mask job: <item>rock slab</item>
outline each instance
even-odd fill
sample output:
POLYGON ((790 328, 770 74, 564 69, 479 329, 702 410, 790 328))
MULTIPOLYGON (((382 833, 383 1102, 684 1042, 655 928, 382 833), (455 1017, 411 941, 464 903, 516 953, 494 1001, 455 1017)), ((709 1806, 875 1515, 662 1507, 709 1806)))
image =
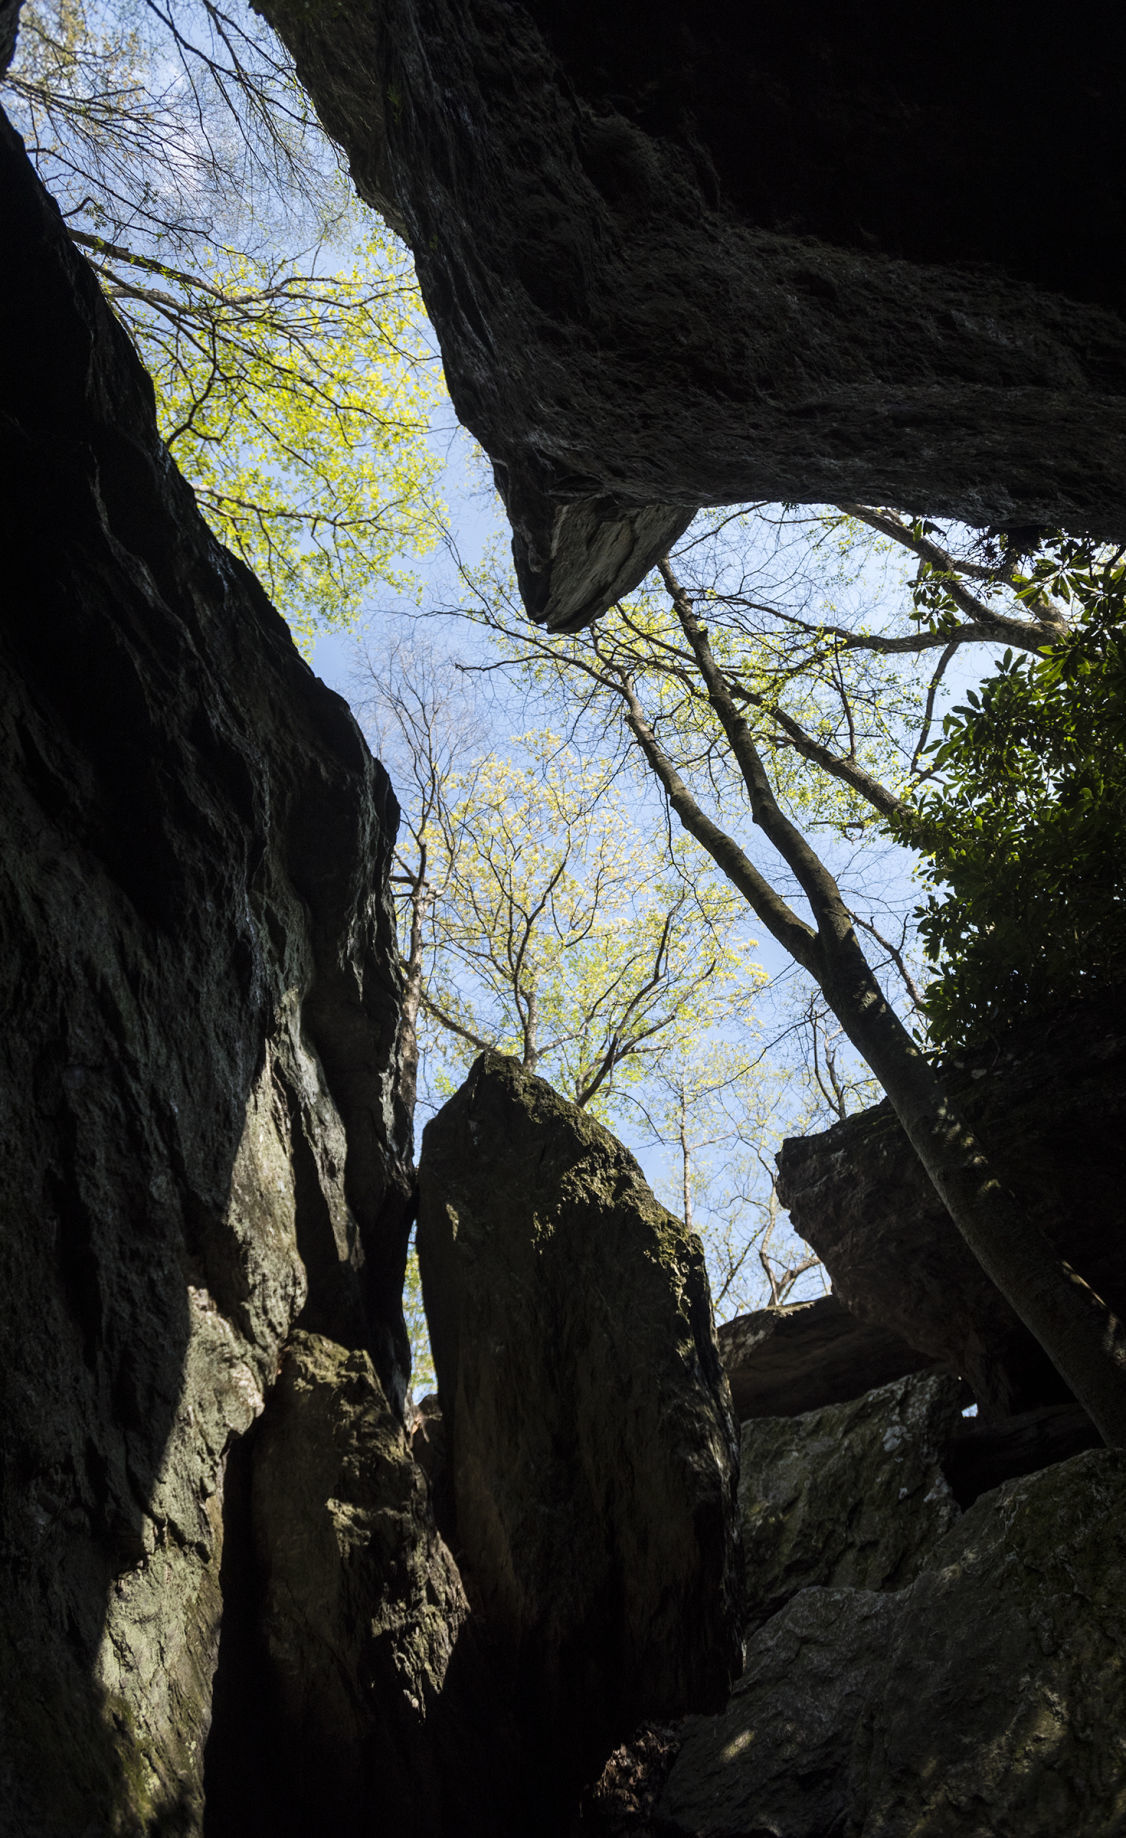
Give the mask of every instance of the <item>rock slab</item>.
POLYGON ((815 1585, 870 1590, 898 1589, 914 1578, 960 1513, 943 1471, 944 1456, 961 1421, 961 1386, 946 1374, 925 1374, 896 1381, 847 1404, 826 1407, 795 1418, 759 1419, 742 1425, 739 1506, 745 1561, 747 1621, 761 1624, 800 1590, 815 1585))
POLYGON ((358 188, 410 241, 457 412, 489 453, 512 521, 517 572, 530 616, 558 628, 588 620, 639 580, 697 505, 749 501, 865 501, 960 517, 971 524, 1084 528, 1121 540, 1126 446, 1126 208, 1119 179, 1126 164, 1126 16, 1103 0, 1079 0, 1064 33, 1048 10, 1026 12, 1017 31, 1005 9, 956 8, 943 35, 890 0, 870 0, 860 21, 848 7, 733 8, 719 0, 622 0, 612 11, 561 0, 387 0, 379 6, 257 0, 284 39, 327 128, 346 150, 358 188))
POLYGON ((467 1627, 468 1605, 454 1561, 435 1529, 426 1482, 366 1353, 300 1331, 291 1340, 254 1446, 252 1493, 253 1536, 260 1587, 260 1625, 276 1716, 276 1763, 286 1786, 288 1831, 364 1838, 375 1829, 392 1829, 403 1838, 443 1838, 450 1832, 495 1833, 506 1829, 503 1781, 481 1779, 487 1757, 501 1752, 497 1729, 485 1729, 488 1692, 478 1650, 467 1627))
MULTIPOLYGON (((980 1268, 951 1224, 887 1101, 814 1136, 786 1140, 779 1155, 779 1191, 797 1230, 823 1259, 844 1305, 865 1323, 893 1331, 968 1381, 985 1419, 994 1421, 1069 1398, 1039 1346, 980 1268)), ((1120 1316, 1126 1309, 1126 1267, 1122 1231, 1123 1144, 1126 1139, 1126 1000, 1105 998, 1093 1005, 1076 1004, 1024 1025, 1005 1040, 949 1068, 952 1094, 1029 1216, 1120 1316)))
POLYGON ((605 1130, 512 1060, 488 1053, 425 1131, 420 1162, 418 1249, 452 1475, 458 1556, 470 1590, 514 1666, 518 1689, 555 1771, 577 1783, 596 1776, 609 1752, 641 1719, 722 1701, 739 1662, 738 1583, 734 1514, 737 1453, 728 1393, 717 1352, 701 1246, 653 1197, 633 1159, 605 1130))
POLYGON ((846 1401, 934 1363, 925 1353, 918 1352, 885 1326, 850 1314, 836 1294, 805 1301, 767 1307, 720 1325, 717 1338, 738 1421, 761 1417, 791 1416, 846 1401))
POLYGON ((745 1673, 722 1717, 691 1720, 658 1811, 657 1828, 667 1838, 822 1838, 839 1832, 860 1838, 1013 1838, 1058 1838, 1061 1833, 1120 1835, 1126 1828, 1126 1625, 1120 1581, 1126 1557, 1126 1456, 1103 1449, 985 1494, 936 1546, 931 1562, 909 1587, 894 1593, 831 1589, 806 1589, 750 1640, 745 1673))

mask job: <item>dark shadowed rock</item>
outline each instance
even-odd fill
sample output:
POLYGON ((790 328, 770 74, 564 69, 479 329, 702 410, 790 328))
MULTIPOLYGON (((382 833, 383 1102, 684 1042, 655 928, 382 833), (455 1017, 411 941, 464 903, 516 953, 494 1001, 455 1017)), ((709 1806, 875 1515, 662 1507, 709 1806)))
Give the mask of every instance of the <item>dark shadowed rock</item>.
POLYGON ((1120 1583, 1126 1556, 1126 1464, 1120 1452, 1096 1451, 984 1495, 937 1549, 934 1561, 906 1594, 898 1635, 858 1733, 853 1772, 864 1779, 865 1838, 890 1838, 905 1831, 1021 1833, 1021 1838, 1056 1838, 1059 1833, 1119 1833, 1126 1828, 1126 1620, 1120 1583))
POLYGON ((261 1410, 295 1319, 370 1351, 391 1395, 406 1366, 399 1300, 407 1228, 409 1131, 395 1092, 399 977, 385 879, 397 807, 344 704, 313 677, 253 577, 211 538, 156 432, 151 385, 5 123, 0 125, 0 244, 9 255, 0 297, 0 509, 4 552, 0 666, 0 861, 0 1336, 2 1343, 0 1550, 0 1792, 5 1830, 24 1838, 199 1832, 205 1745, 221 1751, 225 1733, 211 1722, 211 1690, 221 1639, 229 1455, 261 1410))
POLYGON ((877 1838, 924 1832, 938 1838, 1058 1838, 1061 1833, 1117 1834, 1126 1829, 1126 1624, 1119 1578, 1126 1558, 1126 1458, 1119 1452, 1097 1451, 985 1495, 938 1544, 930 1564, 909 1587, 897 1593, 812 1589, 801 1593, 749 1642, 745 1675, 721 1718, 691 1719, 660 1808, 657 1828, 669 1838, 743 1838, 769 1833, 814 1838, 839 1831, 877 1838))
MULTIPOLYGON (((822 1256, 844 1305, 863 1320, 893 1330, 967 1379, 986 1417, 999 1418, 1066 1398, 1062 1383, 1031 1336, 984 1274, 954 1230, 887 1102, 813 1137, 788 1139, 779 1156, 779 1191, 798 1231, 822 1256)), ((1007 1042, 954 1068, 952 1090, 1010 1188, 1060 1251, 1120 1315, 1126 1310, 1126 1260, 1122 1232, 1122 1146, 1126 1138, 1126 1009, 1108 997, 1096 1007, 1077 1006, 1023 1028, 1007 1042)))
POLYGON ((690 1718, 682 1730, 681 1748, 656 1811, 656 1829, 666 1838, 837 1838, 853 1808, 849 1764, 855 1733, 880 1678, 903 1615, 903 1599, 895 1594, 816 1588, 801 1592, 747 1643, 746 1667, 725 1711, 716 1718, 690 1718))
POLYGON ((934 1361, 876 1322, 862 1320, 849 1313, 837 1295, 825 1295, 809 1301, 764 1308, 721 1325, 717 1332, 720 1354, 729 1382, 737 1420, 794 1415, 860 1397, 865 1392, 932 1365, 934 1361))
POLYGON ((1126 471, 1126 209, 1119 177, 1126 166, 1126 14, 1097 0, 1081 0, 1063 32, 1049 10, 1021 16, 958 4, 937 35, 928 16, 879 0, 864 10, 803 5, 764 13, 711 0, 597 8, 549 0, 390 0, 378 7, 258 0, 289 45, 326 126, 345 147, 359 192, 384 211, 411 244, 457 410, 491 455, 512 522, 518 575, 533 618, 571 626, 626 590, 694 506, 732 501, 865 499, 956 515, 974 524, 1062 525, 1126 535, 1121 483, 1126 471))
POLYGON ((22 0, 0 0, 0 76, 6 71, 13 57, 18 33, 18 22, 22 0))
POLYGON ((458 1553, 471 1591, 512 1660, 533 1743, 545 1752, 545 1779, 588 1780, 643 1717, 721 1702, 739 1655, 734 1493, 737 1454, 728 1394, 716 1348, 701 1246, 654 1198, 631 1156, 600 1126, 510 1059, 489 1053, 424 1132, 420 1169, 419 1257, 452 1472, 458 1553))
POLYGON ((977 1417, 963 1417, 947 1449, 943 1467, 956 1501, 964 1508, 993 1487, 1104 1445, 1088 1415, 1075 1403, 1044 1406, 992 1424, 977 1417))
POLYGON ((804 1587, 816 1585, 872 1590, 897 1589, 913 1579, 959 1512, 942 1467, 947 1448, 961 1420, 961 1386, 944 1373, 904 1378, 845 1404, 825 1407, 797 1418, 760 1419, 742 1425, 739 1500, 745 1563, 747 1618, 761 1623, 804 1587))
POLYGON ((276 1764, 287 1792, 288 1818, 281 1831, 355 1838, 390 1829, 403 1838, 443 1838, 455 1832, 494 1834, 508 1829, 505 1775, 494 1766, 504 1737, 467 1622, 468 1606, 453 1559, 435 1530, 425 1477, 411 1456, 403 1425, 388 1404, 366 1353, 300 1332, 291 1342, 254 1446, 253 1522, 261 1585, 261 1624, 276 1707, 276 1764))

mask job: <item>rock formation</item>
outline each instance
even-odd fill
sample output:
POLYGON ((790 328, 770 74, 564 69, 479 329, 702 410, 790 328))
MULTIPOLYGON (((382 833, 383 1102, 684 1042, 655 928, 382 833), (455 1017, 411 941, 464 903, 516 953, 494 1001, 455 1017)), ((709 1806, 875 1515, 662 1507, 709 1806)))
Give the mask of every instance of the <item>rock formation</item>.
POLYGON ((749 1642, 745 1674, 721 1717, 690 1719, 657 1816, 664 1838, 746 1838, 768 1832, 811 1838, 842 1830, 880 1838, 925 1831, 939 1838, 980 1838, 985 1833, 1057 1838, 1059 1833, 1118 1833, 1126 1820, 1126 1675, 1120 1571, 1126 1556, 1126 1456, 1101 1449, 988 1493, 946 1534, 915 1581, 899 1592, 814 1588, 803 1590, 749 1642))
MULTIPOLYGON (((864 1321, 894 1330, 911 1344, 966 1378, 986 1417, 1002 1417, 1063 1398, 1061 1383, 1041 1351, 956 1236, 887 1102, 815 1136, 787 1140, 779 1157, 779 1191, 798 1231, 820 1254, 846 1307, 864 1321)), ((951 1091, 1029 1214, 1120 1315, 1126 1307, 1126 1267, 1121 1230, 1121 1146, 1126 1134, 1126 1009, 1106 998, 1093 1007, 1078 1005, 1019 1029, 1010 1039, 953 1067, 951 1091)))
POLYGON ((742 1425, 738 1499, 744 1550, 748 1620, 765 1621, 801 1589, 815 1585, 876 1590, 899 1588, 914 1578, 959 1512, 942 1466, 961 1417, 962 1393, 958 1381, 940 1372, 901 1379, 844 1404, 823 1407, 795 1418, 756 1419, 742 1425))
POLYGON ((740 1660, 734 1532, 735 1440, 728 1395, 718 1360, 700 1243, 655 1201, 632 1158, 605 1130, 512 1060, 491 1053, 478 1060, 463 1088, 425 1129, 419 1172, 419 1256, 452 1476, 457 1548, 471 1595, 510 1658, 532 1748, 543 1747, 545 1771, 578 1789, 642 1716, 720 1704, 740 1660))
POLYGON ((22 0, 0 0, 0 74, 6 71, 11 63, 15 48, 20 8, 22 0))
POLYGON ((3 1183, 0 1294, 3 1345, 0 1672, 0 1800, 12 1838, 199 1832, 205 1765, 221 1768, 225 1723, 212 1715, 212 1682, 226 1633, 227 1481, 274 1382, 282 1348, 296 1322, 366 1359, 388 1398, 402 1397, 406 1351, 399 1304, 409 1205, 408 1128, 395 1094, 399 975, 384 877, 396 820, 394 800, 344 704, 312 676, 254 579, 212 539, 156 434, 151 385, 6 124, 0 130, 0 245, 11 255, 0 300, 0 452, 4 538, 0 737, 4 760, 0 886, 0 1165, 3 1183))
POLYGON ((253 1545, 260 1585, 259 1621, 265 1660, 261 1678, 275 1705, 272 1787, 286 1808, 272 1834, 330 1832, 337 1838, 390 1829, 403 1838, 433 1838, 434 1834, 492 1835, 510 1829, 519 1783, 515 1756, 504 1753, 503 1706, 490 1697, 487 1656, 468 1622, 468 1606, 455 1563, 436 1531, 423 1472, 412 1459, 402 1423, 389 1406, 366 1353, 300 1332, 291 1339, 256 1445, 252 1485, 253 1545))
MULTIPOLYGON (((0 1807, 11 1838, 516 1837, 565 1825, 573 1796, 639 1716, 721 1706, 746 1619, 759 1623, 734 1700, 689 1728, 661 1810, 665 1833, 932 1831, 948 1838, 1126 1829, 1121 1601, 1126 1458, 1099 1450, 983 1493, 1000 1468, 1056 1456, 1083 1430, 1065 1406, 967 1430, 948 1379, 912 1376, 885 1329, 965 1375, 994 1416, 1052 1394, 1042 1363, 960 1255, 887 1118, 860 1119, 785 1157, 789 1201, 855 1314, 878 1324, 861 1357, 903 1365, 884 1392, 840 1401, 848 1373, 789 1366, 789 1408, 833 1390, 832 1412, 764 1420, 750 1329, 731 1348, 751 1408, 742 1507, 755 1563, 743 1598, 734 1535, 735 1434, 696 1241, 658 1205, 613 1139, 512 1064, 487 1058, 427 1134, 420 1233, 446 1421, 428 1439, 448 1549, 402 1425, 406 1346, 399 1306, 411 1199, 407 1123, 396 1085, 400 981, 385 883, 396 804, 343 704, 310 675, 254 579, 210 537, 156 433, 150 384, 5 123, 0 130, 0 454, 6 612, 0 632, 0 980, 0 1334, 0 1807)), ((391 0, 377 9, 268 0, 366 192, 396 215, 414 243, 459 406, 498 464, 529 608, 549 625, 577 625, 630 585, 703 500, 865 494, 1001 522, 1071 521, 1121 531, 1124 446, 1121 14, 1082 5, 1067 39, 962 33, 800 9, 787 21, 627 6, 612 18, 540 0, 391 0), (941 136, 953 80, 970 87, 964 131, 941 136), (1052 93, 1030 138, 1021 116, 1050 62, 1052 93)), ((966 1069, 969 1110, 1033 1212, 1112 1301, 1126 1302, 1116 1233, 1123 1021, 1106 1007, 966 1069)), ((792 1356, 792 1310, 757 1341, 792 1356)), ((0 0, 0 64, 10 49, 16 8, 0 0)))
POLYGON ((767 1307, 721 1325, 717 1337, 737 1419, 792 1416, 848 1400, 935 1363, 925 1354, 916 1351, 883 1324, 850 1314, 837 1295, 830 1294, 807 1301, 767 1307))
POLYGON ((378 7, 257 0, 286 41, 327 128, 345 147, 358 188, 411 243, 458 414, 490 453, 512 522, 518 575, 531 616, 561 629, 587 621, 640 578, 698 505, 749 500, 870 500, 962 517, 973 524, 1070 526, 1126 535, 1121 484, 1126 468, 1126 209, 1119 180, 1126 163, 1126 16, 1098 0, 1081 0, 1061 30, 1054 15, 955 8, 941 29, 882 0, 864 11, 803 5, 771 13, 706 4, 619 5, 613 12, 550 0, 390 0, 378 7))

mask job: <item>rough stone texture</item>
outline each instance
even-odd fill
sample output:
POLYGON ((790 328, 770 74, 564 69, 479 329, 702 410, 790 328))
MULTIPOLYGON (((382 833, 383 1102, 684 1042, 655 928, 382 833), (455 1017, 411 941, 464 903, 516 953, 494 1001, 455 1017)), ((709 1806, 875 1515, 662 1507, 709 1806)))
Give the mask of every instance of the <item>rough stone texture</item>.
POLYGON ((942 1468, 946 1450, 961 1420, 960 1383, 944 1374, 926 1374, 896 1381, 851 1402, 816 1410, 797 1418, 760 1419, 743 1425, 738 1499, 744 1551, 746 1613, 750 1621, 764 1622, 802 1588, 815 1585, 871 1590, 898 1589, 914 1578, 959 1512, 942 1468))
POLYGON ((890 1838, 907 1830, 1052 1838, 1063 1832, 1117 1834, 1126 1829, 1126 1630, 1121 1582, 1126 1557, 1126 1463, 1121 1453, 1098 1450, 985 1495, 939 1547, 934 1562, 907 1593, 897 1638, 869 1706, 852 1766, 866 1779, 862 1838, 890 1838))
MULTIPOLYGON (((798 1232, 822 1256, 844 1305, 862 1319, 893 1330, 967 1379, 985 1417, 998 1418, 1064 1399, 1062 1385, 1046 1358, 959 1239, 886 1102, 819 1135, 786 1140, 779 1156, 779 1191, 798 1232)), ((1122 1233, 1123 1144, 1126 1139, 1126 1000, 1106 998, 1093 1007, 1077 1006, 1019 1030, 1002 1046, 953 1067, 952 1090, 1013 1192, 1062 1252, 1120 1315, 1126 1307, 1126 1254, 1122 1233)))
POLYGON ((390 1390, 406 1354, 398 1301, 406 1238, 408 1133, 394 1090, 399 978, 384 882, 396 807, 344 704, 311 675, 257 584, 210 536, 156 435, 150 384, 5 123, 0 123, 0 246, 11 254, 0 296, 0 493, 4 562, 0 663, 0 1011, 0 1340, 4 1346, 0 1406, 0 1803, 12 1838, 197 1833, 218 1637, 227 1455, 260 1410, 294 1318, 371 1351, 390 1390))
POLYGON ((424 1474, 412 1459, 404 1427, 387 1402, 367 1354, 301 1332, 291 1341, 255 1445, 253 1468, 253 1529, 261 1586, 261 1625, 277 1709, 275 1766, 283 1777, 289 1817, 270 1832, 329 1833, 345 1838, 391 1829, 402 1838, 442 1838, 455 1832, 494 1834, 505 1829, 505 1779, 482 1775, 500 1748, 468 1622, 468 1605, 454 1561, 435 1530, 424 1474))
POLYGON ((961 1508, 969 1505, 984 1492, 1011 1479, 1030 1474, 1085 1451, 1104 1446, 1087 1413, 1076 1403, 1044 1406, 994 1424, 963 1416, 946 1452, 942 1466, 954 1496, 961 1508))
POLYGON ((836 1295, 825 1295, 810 1301, 767 1307, 721 1325, 717 1337, 737 1419, 790 1416, 862 1396, 864 1392, 932 1365, 933 1361, 878 1323, 861 1320, 850 1314, 836 1295))
POLYGON ((682 1744, 656 1812, 655 1826, 664 1838, 834 1838, 844 1833, 852 1802, 849 1762, 854 1738, 887 1663, 889 1649, 902 1622, 903 1598, 894 1594, 817 1587, 801 1592, 748 1643, 745 1670, 724 1712, 719 1717, 689 1719, 682 1732, 682 1744))
POLYGON ((359 191, 387 214, 411 242, 458 414, 490 452, 512 521, 518 576, 532 617, 561 627, 591 616, 645 571, 657 536, 698 505, 733 501, 865 499, 956 515, 972 523, 1073 525, 1126 535, 1121 481, 1126 473, 1126 206, 1119 180, 1126 163, 1126 15, 1100 0, 1079 0, 1063 32, 1047 9, 1021 18, 957 3, 937 35, 928 16, 879 0, 862 10, 803 4, 771 12, 676 0, 602 8, 561 0, 390 0, 379 6, 258 0, 289 45, 326 126, 345 146, 359 191))
POLYGON ((493 1632, 510 1653, 533 1744, 543 1744, 545 1773, 579 1784, 596 1776, 609 1751, 645 1717, 721 1703, 739 1661, 734 1501, 737 1450, 727 1388, 718 1357, 700 1242, 654 1200, 634 1160, 606 1131, 513 1061, 489 1053, 425 1131, 419 1170, 419 1257, 453 1479, 459 1562, 493 1632))
POLYGON ((1126 1832, 1126 1631, 1120 1576, 1126 1557, 1126 1456, 1105 1450, 1084 1455, 985 1495, 938 1544, 929 1568, 898 1593, 812 1589, 801 1593, 749 1643, 746 1672, 722 1717, 691 1720, 659 1810, 658 1828, 670 1838, 755 1838, 768 1833, 807 1838, 846 1832, 858 1838, 1013 1838, 1057 1838, 1063 1832, 1110 1835, 1126 1832))
POLYGON ((19 12, 23 0, 0 0, 0 76, 6 71, 13 57, 18 33, 19 12))

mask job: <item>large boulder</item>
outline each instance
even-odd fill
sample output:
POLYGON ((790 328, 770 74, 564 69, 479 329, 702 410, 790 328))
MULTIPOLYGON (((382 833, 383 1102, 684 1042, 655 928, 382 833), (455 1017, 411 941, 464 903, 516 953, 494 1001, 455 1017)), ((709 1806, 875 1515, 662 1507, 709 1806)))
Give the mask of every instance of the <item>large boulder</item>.
POLYGON ((792 1416, 859 1397, 865 1392, 931 1366, 935 1362, 878 1322, 861 1320, 846 1309, 838 1296, 832 1293, 807 1301, 771 1306, 731 1320, 718 1328, 718 1342, 738 1421, 761 1417, 792 1416))
MULTIPOLYGON (((957 1235, 887 1101, 817 1135, 786 1140, 778 1157, 779 1191, 797 1230, 825 1262, 844 1306, 862 1320, 899 1336, 968 1380, 984 1416, 993 1420, 1066 1399, 1067 1394, 1045 1355, 957 1235)), ((1126 1137, 1126 1000, 1106 998, 1022 1025, 1010 1038, 949 1067, 952 1093, 1029 1217, 1121 1316, 1126 1310, 1126 1261, 1122 1233, 1122 1145, 1126 1137)))
POLYGON ((728 1393, 718 1357, 701 1245, 652 1195, 633 1159, 604 1129, 510 1059, 488 1053, 425 1131, 419 1169, 419 1257, 452 1476, 458 1554, 471 1592, 510 1658, 533 1744, 544 1747, 546 1778, 578 1783, 597 1774, 608 1751, 644 1717, 721 1703, 740 1660, 734 1501, 737 1449, 728 1393))
POLYGON ((224 1572, 229 1464, 274 1382, 282 1346, 296 1320, 369 1352, 390 1397, 401 1396, 407 1357, 399 1304, 409 1208, 409 1128, 396 1088, 400 978, 386 878, 397 813, 389 787, 344 704, 313 677, 257 583, 210 535, 156 432, 151 384, 6 123, 0 122, 0 244, 8 254, 0 303, 0 502, 5 566, 0 651, 0 1009, 0 1337, 3 1343, 0 1528, 0 1799, 5 1830, 22 1838, 200 1832, 205 1764, 226 1741, 211 1695, 228 1589, 254 1583, 224 1572))
POLYGON ((0 0, 0 76, 6 71, 14 54, 17 37, 21 0, 0 0))
POLYGON ((806 1838, 847 1831, 861 1838, 898 1838, 923 1831, 934 1838, 981 1838, 984 1833, 1050 1838, 1066 1833, 1113 1834, 1126 1830, 1126 1621, 1120 1579, 1126 1556, 1126 1455, 1096 1451, 987 1493, 938 1543, 931 1562, 908 1588, 892 1594, 830 1588, 804 1590, 749 1642, 745 1675, 721 1717, 691 1720, 658 1811, 660 1830, 670 1838, 745 1838, 767 1832, 806 1838))
POLYGON ((758 1419, 742 1425, 739 1506, 744 1550, 748 1620, 765 1621, 799 1590, 815 1585, 875 1590, 900 1588, 915 1577, 960 1511, 942 1469, 948 1446, 961 1420, 961 1387, 947 1374, 926 1374, 899 1380, 845 1404, 825 1407, 796 1418, 758 1419))
POLYGON ((853 1806, 849 1766, 853 1745, 902 1620, 902 1600, 893 1594, 819 1588, 801 1592, 748 1642, 745 1671, 723 1713, 715 1718, 689 1718, 681 1733, 681 1746, 657 1808, 656 1828, 664 1838, 821 1838, 844 1832, 853 1806))
POLYGON ((876 0, 864 7, 733 8, 716 0, 625 0, 610 12, 568 0, 386 0, 381 6, 256 0, 287 42, 327 128, 345 147, 357 185, 410 242, 458 413, 490 453, 512 522, 518 576, 531 616, 561 629, 591 618, 639 579, 697 505, 737 501, 868 499, 995 524, 1085 527, 1122 538, 1126 465, 1126 212, 1119 177, 1126 164, 1126 14, 1102 0, 1079 0, 1062 31, 1055 15, 958 6, 936 33, 929 13, 876 0))
POLYGON ((468 1606, 454 1560, 435 1530, 425 1477, 412 1458, 403 1424, 388 1403, 368 1355, 310 1333, 293 1336, 255 1442, 251 1485, 253 1543, 259 1580, 258 1615, 265 1662, 259 1685, 276 1703, 273 1789, 280 1801, 271 1833, 359 1838, 392 1828, 399 1838, 443 1838, 454 1832, 491 1838, 508 1828, 515 1768, 496 1769, 503 1751, 502 1708, 490 1699, 484 1654, 468 1625, 468 1606))

